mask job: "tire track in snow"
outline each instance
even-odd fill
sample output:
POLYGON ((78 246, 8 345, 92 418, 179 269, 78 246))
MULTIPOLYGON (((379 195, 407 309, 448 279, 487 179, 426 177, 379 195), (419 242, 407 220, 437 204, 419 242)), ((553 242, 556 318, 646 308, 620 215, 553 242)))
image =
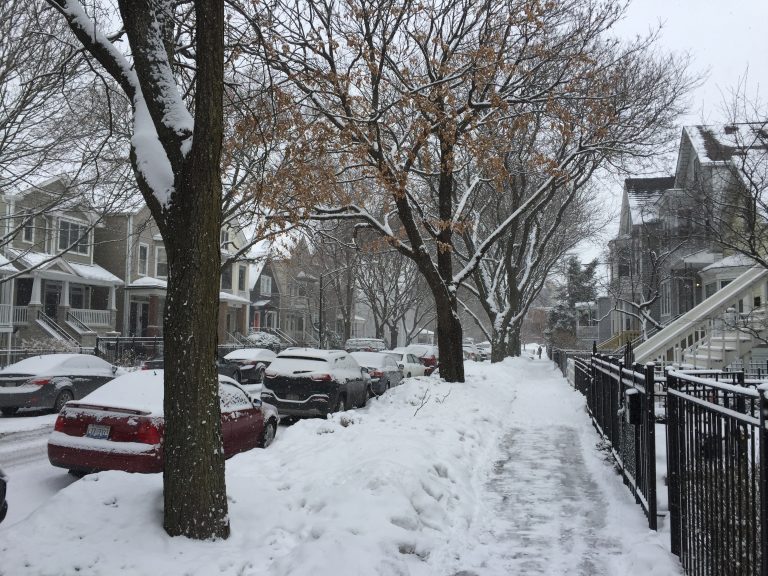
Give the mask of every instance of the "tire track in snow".
POLYGON ((53 427, 44 427, 38 429, 0 434, 0 465, 5 469, 9 469, 45 459, 47 455, 47 439, 53 427))

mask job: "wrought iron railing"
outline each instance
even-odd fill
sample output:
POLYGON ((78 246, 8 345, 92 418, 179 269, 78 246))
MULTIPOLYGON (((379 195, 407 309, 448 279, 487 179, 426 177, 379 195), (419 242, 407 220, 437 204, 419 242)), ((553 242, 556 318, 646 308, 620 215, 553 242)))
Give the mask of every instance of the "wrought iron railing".
POLYGON ((671 545, 673 553, 678 554, 687 574, 768 576, 768 429, 765 424, 768 417, 768 388, 745 387, 742 373, 736 385, 717 382, 702 376, 671 370, 667 373, 668 441, 668 462, 671 545))

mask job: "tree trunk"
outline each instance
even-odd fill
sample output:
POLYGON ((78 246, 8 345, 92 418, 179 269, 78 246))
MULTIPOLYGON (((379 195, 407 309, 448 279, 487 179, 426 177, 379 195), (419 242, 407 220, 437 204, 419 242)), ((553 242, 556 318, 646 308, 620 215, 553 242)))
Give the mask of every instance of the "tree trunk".
POLYGON ((508 356, 517 357, 521 355, 520 323, 516 323, 508 333, 506 351, 508 356))
POLYGON ((223 130, 223 40, 224 18, 223 2, 199 1, 195 2, 197 22, 197 71, 194 136, 191 149, 174 179, 175 191, 168 206, 163 212, 165 219, 163 238, 167 252, 169 271, 164 326, 165 359, 164 509, 164 528, 170 536, 182 535, 195 539, 227 538, 230 532, 226 494, 225 473, 217 374, 214 363, 217 347, 220 271, 221 193, 220 161, 223 130))
POLYGON ((437 315, 437 328, 439 355, 440 377, 449 382, 464 382, 463 347, 463 334, 462 327, 457 314, 457 302, 455 298, 452 300, 446 295, 444 290, 438 290, 434 292, 437 315))
POLYGON ((396 323, 389 326, 389 342, 390 350, 398 346, 399 330, 396 323))
POLYGON ((505 358, 507 345, 505 332, 493 331, 491 342, 491 362, 496 363, 501 361, 505 358))
POLYGON ((164 318, 165 368, 164 502, 165 506, 164 527, 170 536, 182 535, 197 539, 226 538, 229 534, 217 373, 214 364, 217 342, 220 249, 217 241, 220 228, 219 182, 217 174, 211 174, 202 163, 194 167, 185 179, 183 193, 177 195, 184 208, 179 205, 168 225, 169 233, 165 240, 169 269, 166 306, 164 318))

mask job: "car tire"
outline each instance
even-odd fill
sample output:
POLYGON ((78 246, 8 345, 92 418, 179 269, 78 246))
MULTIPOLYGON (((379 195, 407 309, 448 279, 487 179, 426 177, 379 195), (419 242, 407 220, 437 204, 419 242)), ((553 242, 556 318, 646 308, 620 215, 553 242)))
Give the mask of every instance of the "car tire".
POLYGON ((56 413, 60 412, 66 402, 74 399, 73 393, 69 390, 62 390, 58 395, 54 403, 53 409, 56 413))
POLYGON ((412 375, 411 372, 408 372, 406 376, 407 377, 409 378, 413 376, 412 375))
POLYGON ((0 412, 5 416, 11 416, 15 415, 18 411, 20 407, 14 406, 10 407, 4 407, 0 408, 0 412))
POLYGON ((345 397, 343 395, 339 395, 336 405, 333 411, 335 413, 342 412, 346 411, 345 397))
POLYGON ((88 474, 88 472, 84 470, 80 469, 68 469, 68 474, 76 478, 82 478, 88 474))
POLYGON ((276 435, 277 428, 277 424, 275 420, 269 420, 266 425, 264 431, 259 447, 266 448, 270 446, 274 440, 276 435))

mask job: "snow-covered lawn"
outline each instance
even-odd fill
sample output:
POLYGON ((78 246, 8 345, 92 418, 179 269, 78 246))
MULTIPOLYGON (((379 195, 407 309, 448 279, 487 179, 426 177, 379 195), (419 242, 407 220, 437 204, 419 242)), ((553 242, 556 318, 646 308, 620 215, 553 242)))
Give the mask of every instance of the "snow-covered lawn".
POLYGON ((227 484, 232 535, 227 541, 203 542, 167 537, 162 529, 161 475, 132 475, 114 472, 91 475, 66 487, 20 523, 0 526, 0 573, 4 575, 209 575, 213 574, 310 576, 571 574, 639 576, 680 574, 676 559, 667 552, 661 536, 648 530, 645 518, 618 477, 595 448, 598 439, 585 414, 583 397, 569 387, 550 362, 525 358, 494 365, 468 362, 466 384, 447 384, 429 377, 412 378, 362 409, 338 415, 329 420, 306 420, 281 429, 276 442, 267 450, 254 450, 227 461, 227 484))

